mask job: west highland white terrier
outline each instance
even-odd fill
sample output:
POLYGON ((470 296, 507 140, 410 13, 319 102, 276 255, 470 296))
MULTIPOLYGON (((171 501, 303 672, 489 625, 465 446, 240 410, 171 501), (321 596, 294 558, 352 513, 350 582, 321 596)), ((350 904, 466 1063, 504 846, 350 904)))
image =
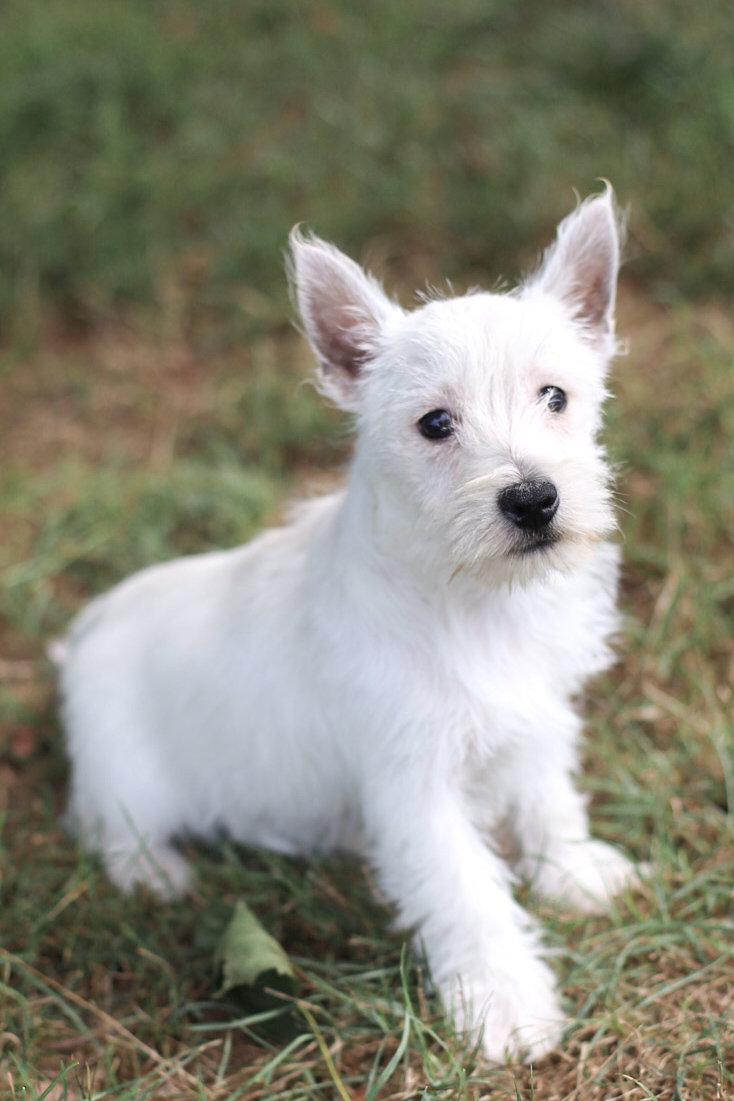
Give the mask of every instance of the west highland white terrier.
POLYGON ((615 352, 614 310, 620 231, 610 188, 564 219, 537 272, 511 293, 432 297, 409 313, 388 298, 378 282, 330 244, 293 232, 292 274, 304 327, 320 366, 320 387, 356 422, 356 443, 345 490, 303 504, 290 522, 237 549, 187 558, 143 570, 88 606, 63 643, 63 709, 72 769, 69 819, 85 847, 100 852, 111 879, 126 892, 142 881, 164 897, 187 891, 192 876, 175 838, 227 834, 243 842, 293 854, 347 847, 366 855, 402 926, 411 929, 458 1029, 478 1037, 491 1060, 521 1055, 535 1059, 559 1042, 564 1017, 535 925, 511 895, 516 873, 529 879, 535 891, 583 909, 602 907, 637 874, 634 866, 614 848, 590 838, 584 797, 574 787, 582 725, 573 704, 587 678, 610 665, 609 637, 616 631, 617 548, 604 540, 615 527, 608 468, 598 439, 608 363, 615 352), (504 860, 493 845, 500 833, 512 838, 514 856, 504 860))

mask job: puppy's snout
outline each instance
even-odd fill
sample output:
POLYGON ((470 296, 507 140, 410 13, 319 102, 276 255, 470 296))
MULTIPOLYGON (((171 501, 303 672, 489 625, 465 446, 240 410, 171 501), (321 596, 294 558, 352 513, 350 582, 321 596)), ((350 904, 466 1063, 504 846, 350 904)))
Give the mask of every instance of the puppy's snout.
POLYGON ((556 514, 559 504, 559 497, 555 485, 546 479, 542 481, 523 481, 507 488, 500 493, 498 500, 500 511, 514 524, 525 531, 538 531, 547 526, 556 514))

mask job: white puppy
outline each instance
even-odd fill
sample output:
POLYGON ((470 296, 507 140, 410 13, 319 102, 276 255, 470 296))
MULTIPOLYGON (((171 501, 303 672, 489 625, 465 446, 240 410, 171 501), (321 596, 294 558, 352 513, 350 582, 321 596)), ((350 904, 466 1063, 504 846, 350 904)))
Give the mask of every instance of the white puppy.
POLYGON ((144 881, 162 895, 183 893, 190 882, 189 866, 173 844, 175 837, 226 832, 238 840, 292 854, 346 846, 367 854, 384 892, 427 956, 431 974, 460 1028, 482 1036, 487 1056, 541 1055, 558 1041, 564 1016, 531 920, 512 898, 513 873, 491 846, 500 828, 515 840, 514 869, 531 879, 536 890, 584 908, 602 905, 635 875, 633 865, 613 848, 589 838, 584 799, 573 787, 581 725, 572 703, 588 677, 608 666, 615 614, 618 551, 602 540, 614 527, 608 468, 597 440, 607 366, 615 350, 613 315, 620 237, 610 189, 568 216, 536 274, 514 292, 435 299, 407 313, 349 258, 317 239, 293 235, 293 275, 305 328, 319 363, 323 390, 356 418, 357 439, 346 490, 305 504, 286 527, 268 531, 243 548, 154 565, 90 604, 66 640, 62 676, 64 716, 72 765, 70 820, 85 846, 101 853, 110 877, 125 891, 144 881))

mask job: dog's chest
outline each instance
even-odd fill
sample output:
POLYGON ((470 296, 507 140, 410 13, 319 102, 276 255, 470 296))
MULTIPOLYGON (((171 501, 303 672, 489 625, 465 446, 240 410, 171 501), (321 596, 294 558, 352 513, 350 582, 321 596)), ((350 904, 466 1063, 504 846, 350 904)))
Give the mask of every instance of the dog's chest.
POLYGON ((562 600, 554 593, 534 596, 526 590, 499 594, 445 610, 434 626, 435 650, 433 668, 424 686, 459 734, 492 753, 511 743, 515 744, 568 709, 569 699, 579 692, 588 676, 604 667, 609 659, 602 612, 603 592, 586 591, 576 600, 571 593, 562 600))
POLYGON ((499 630, 491 621, 484 624, 484 629, 451 630, 442 649, 442 659, 434 685, 443 706, 448 708, 457 731, 474 742, 478 739, 487 749, 498 750, 506 741, 517 739, 528 726, 533 715, 546 706, 548 698, 557 692, 554 670, 548 668, 553 656, 546 654, 539 638, 514 630, 499 630))

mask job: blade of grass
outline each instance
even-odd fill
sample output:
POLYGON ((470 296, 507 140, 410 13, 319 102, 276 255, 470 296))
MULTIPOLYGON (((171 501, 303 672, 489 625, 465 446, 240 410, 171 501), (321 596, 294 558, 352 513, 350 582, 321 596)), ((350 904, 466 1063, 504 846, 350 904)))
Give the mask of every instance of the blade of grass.
POLYGON ((296 1005, 305 1018, 316 1039, 330 1075, 343 1101, 352 1101, 352 1100, 337 1071, 325 1040, 310 1009, 305 1002, 298 1000, 296 1005))

